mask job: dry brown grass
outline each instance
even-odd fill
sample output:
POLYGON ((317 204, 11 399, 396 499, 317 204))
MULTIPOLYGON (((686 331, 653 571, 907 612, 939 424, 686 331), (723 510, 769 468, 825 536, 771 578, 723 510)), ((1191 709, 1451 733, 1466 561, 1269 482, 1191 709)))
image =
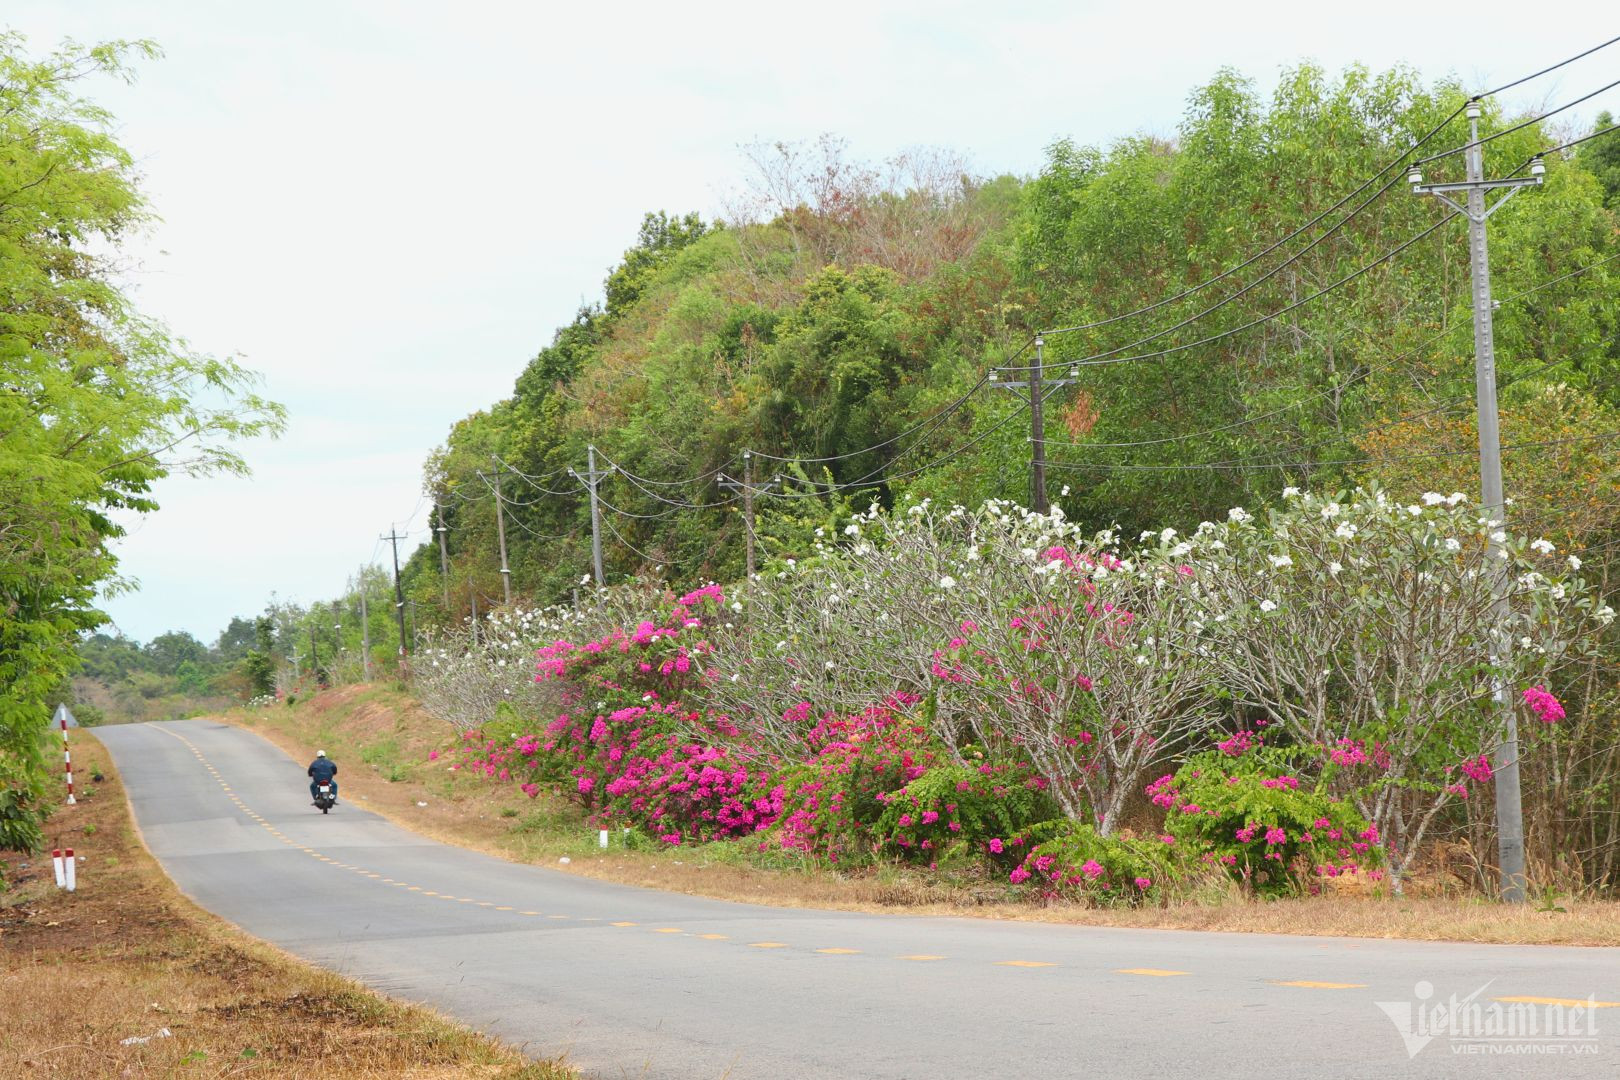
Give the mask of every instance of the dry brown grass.
POLYGON ((562 1080, 575 1074, 558 1064, 527 1064, 516 1052, 419 1007, 390 1001, 345 978, 316 969, 234 930, 183 898, 143 847, 133 827, 122 787, 103 746, 81 735, 73 747, 83 794, 77 807, 64 808, 48 824, 52 844, 70 845, 86 856, 74 895, 55 890, 50 859, 5 855, 5 877, 12 885, 0 902, 0 1075, 75 1077, 282 1077, 309 1071, 350 1078, 502 1077, 506 1080, 562 1080), (172 1035, 120 1046, 124 1038, 152 1036, 164 1028, 172 1035))
POLYGON ((573 808, 523 796, 514 786, 447 772, 443 762, 429 766, 426 753, 453 741, 447 727, 423 713, 407 695, 378 688, 351 686, 325 693, 291 708, 233 712, 224 718, 259 732, 302 761, 322 746, 341 761, 345 795, 422 835, 517 861, 556 865, 559 855, 570 856, 569 873, 695 895, 773 905, 1105 926, 1249 933, 1277 933, 1515 944, 1620 945, 1620 902, 1559 897, 1560 912, 1498 905, 1476 897, 1424 896, 1389 898, 1356 892, 1263 902, 1226 887, 1209 886, 1196 899, 1155 908, 1103 909, 1064 904, 1042 906, 1005 901, 1006 890, 995 883, 949 883, 918 872, 890 867, 850 875, 807 864, 764 868, 748 860, 728 858, 715 849, 597 852, 594 833, 573 808), (362 752, 386 742, 397 750, 398 760, 389 767, 370 768, 357 760, 362 752), (541 828, 532 827, 537 817, 552 819, 541 828))

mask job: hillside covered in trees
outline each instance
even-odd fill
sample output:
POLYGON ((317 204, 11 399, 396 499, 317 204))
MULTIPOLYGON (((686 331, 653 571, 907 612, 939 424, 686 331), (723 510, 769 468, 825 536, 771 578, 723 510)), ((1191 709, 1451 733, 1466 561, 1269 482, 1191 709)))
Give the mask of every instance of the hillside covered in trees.
MULTIPOLYGON (((1224 72, 1193 93, 1174 138, 1131 137, 1102 148, 1057 142, 1035 178, 975 176, 946 152, 910 151, 878 165, 852 161, 837 140, 748 148, 749 181, 723 221, 650 213, 603 293, 516 375, 512 396, 460 421, 425 466, 425 489, 445 530, 448 584, 434 543, 418 548, 405 570, 406 587, 423 621, 458 621, 502 599, 495 491, 501 490, 513 591, 534 602, 562 601, 592 570, 587 448, 597 451, 607 581, 646 573, 682 583, 743 574, 745 450, 755 485, 761 557, 803 555, 858 508, 908 495, 973 506, 987 498, 1030 498, 1028 405, 995 384, 1024 380, 1041 330, 1047 374, 1075 379, 1048 400, 1045 424, 1052 490, 1072 518, 1126 530, 1188 528, 1235 505, 1266 505, 1288 485, 1327 489, 1353 482, 1474 490, 1472 343, 1465 225, 1441 203, 1409 192, 1405 165, 1423 155, 1429 181, 1461 178, 1465 91, 1449 80, 1428 87, 1411 71, 1330 73, 1307 65, 1287 73, 1269 99, 1238 73, 1224 72)), ((1617 465, 1603 433, 1619 430, 1616 141, 1602 138, 1547 156, 1546 185, 1522 194, 1490 223, 1509 490, 1536 520, 1597 551, 1615 539, 1617 465)), ((1487 173, 1506 174, 1541 150, 1587 134, 1497 113, 1487 101, 1487 173)))

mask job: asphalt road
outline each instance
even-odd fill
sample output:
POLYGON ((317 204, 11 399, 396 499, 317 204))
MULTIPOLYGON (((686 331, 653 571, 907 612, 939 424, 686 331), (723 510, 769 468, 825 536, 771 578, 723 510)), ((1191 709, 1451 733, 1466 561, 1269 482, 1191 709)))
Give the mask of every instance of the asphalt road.
POLYGON ((1620 1004, 1575 1010, 1569 1002, 1620 1003, 1620 950, 1505 946, 1130 930, 812 911, 744 905, 619 886, 505 861, 423 839, 345 801, 326 817, 310 807, 303 767, 257 736, 213 721, 98 728, 122 772, 145 842, 181 888, 203 906, 258 936, 397 997, 425 1003, 542 1057, 565 1053, 591 1077, 863 1078, 1128 1077, 1179 1078, 1620 1077, 1620 1004), (1478 1007, 1452 1028, 1433 1011, 1454 995, 1478 1007), (1516 1029, 1483 1026, 1493 1015, 1516 1029), (1545 1034, 1554 1019, 1567 1034, 1545 1034))

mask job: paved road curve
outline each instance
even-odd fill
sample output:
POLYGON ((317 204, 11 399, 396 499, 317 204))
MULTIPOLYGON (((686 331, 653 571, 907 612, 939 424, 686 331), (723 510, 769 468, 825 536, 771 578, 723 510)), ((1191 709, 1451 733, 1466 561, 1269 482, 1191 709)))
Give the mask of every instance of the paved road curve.
POLYGON ((146 842, 181 888, 204 906, 260 937, 398 997, 426 1003, 542 1056, 564 1053, 594 1077, 848 1078, 1127 1077, 1620 1077, 1620 1005, 1577 1014, 1546 1000, 1620 1002, 1620 951, 1165 932, 791 910, 736 904, 620 886, 511 863, 423 839, 345 802, 325 818, 309 807, 303 766, 253 734, 208 720, 98 729, 121 769, 146 842), (1473 1002, 1544 1022, 1558 1010, 1572 1019, 1576 1037, 1461 1042, 1446 1034, 1422 1042, 1434 1004, 1476 993, 1473 1002))

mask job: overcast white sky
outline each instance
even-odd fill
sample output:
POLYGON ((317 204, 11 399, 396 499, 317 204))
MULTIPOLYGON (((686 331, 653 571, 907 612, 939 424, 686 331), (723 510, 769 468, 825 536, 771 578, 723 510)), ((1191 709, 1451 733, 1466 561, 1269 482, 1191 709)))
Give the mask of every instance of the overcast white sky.
MULTIPOLYGON (((716 213, 744 173, 738 143, 840 133, 866 158, 925 143, 962 150, 982 173, 1038 171, 1044 147, 1063 135, 1098 143, 1139 131, 1172 132, 1187 92, 1224 64, 1271 84, 1280 68, 1307 57, 1331 66, 1413 64, 1429 78, 1455 72, 1476 88, 1529 72, 1620 32, 1610 0, 1481 4, 1473 20, 1417 3, 1094 3, 825 0, 807 4, 620 2, 591 4, 319 0, 7 0, 0 21, 43 51, 64 39, 153 38, 166 52, 130 87, 103 82, 92 93, 119 116, 121 140, 137 155, 161 223, 135 251, 142 268, 130 278, 141 305, 207 352, 241 355, 292 414, 283 440, 249 447, 253 479, 171 480, 158 490, 164 509, 139 523, 119 548, 125 571, 143 586, 108 605, 119 627, 139 640, 179 627, 210 641, 232 615, 259 612, 272 591, 304 601, 334 596, 391 524, 421 530, 419 465, 456 419, 505 397, 522 365, 599 287, 648 209, 716 213)), ((1519 91, 1518 104, 1567 99, 1617 77, 1619 46, 1519 91)), ((1620 102, 1612 95, 1578 114, 1582 121, 1620 102)))

